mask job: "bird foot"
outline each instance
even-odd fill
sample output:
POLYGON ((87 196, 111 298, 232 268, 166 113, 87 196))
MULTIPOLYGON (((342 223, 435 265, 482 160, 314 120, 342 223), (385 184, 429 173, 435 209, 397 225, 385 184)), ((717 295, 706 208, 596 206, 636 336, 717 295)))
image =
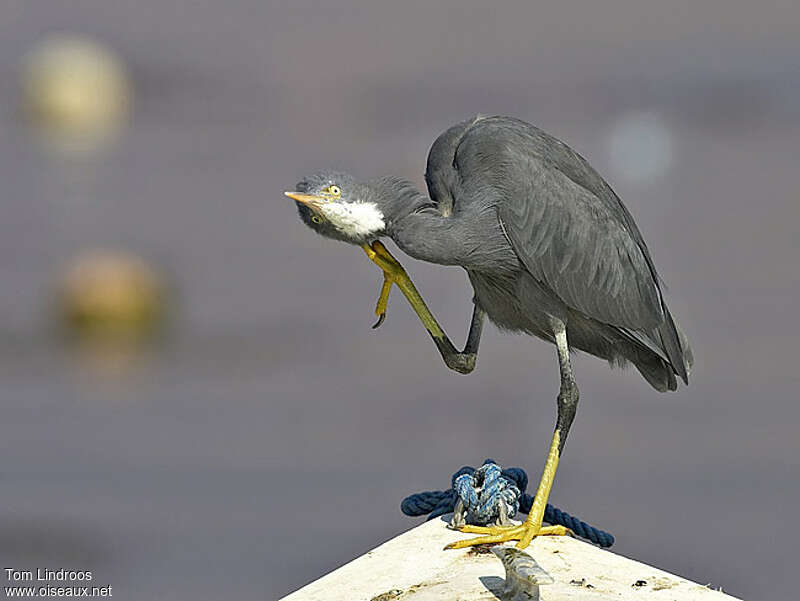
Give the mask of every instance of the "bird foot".
POLYGON ((393 284, 403 279, 408 279, 407 273, 400 263, 393 257, 381 242, 375 241, 371 245, 365 244, 362 247, 370 259, 383 270, 384 279, 375 312, 378 317, 378 321, 373 325, 373 329, 380 327, 385 320, 389 296, 393 284))
POLYGON ((539 536, 552 535, 561 536, 573 534, 571 530, 563 526, 546 526, 524 523, 516 526, 478 526, 466 525, 457 529, 461 532, 470 533, 485 534, 486 536, 463 540, 448 544, 444 549, 457 549, 477 545, 502 543, 512 541, 519 541, 516 546, 521 549, 526 548, 534 537, 539 536))
MULTIPOLYGON (((380 317, 374 327, 378 327, 384 321, 389 294, 393 284, 397 286, 407 299, 428 332, 436 339, 441 340, 446 339, 446 335, 430 311, 402 265, 395 259, 381 242, 376 241, 371 244, 363 244, 362 248, 370 260, 380 267, 384 274, 384 281, 376 309, 376 314, 380 317)), ((448 339, 447 344, 452 345, 448 339)))

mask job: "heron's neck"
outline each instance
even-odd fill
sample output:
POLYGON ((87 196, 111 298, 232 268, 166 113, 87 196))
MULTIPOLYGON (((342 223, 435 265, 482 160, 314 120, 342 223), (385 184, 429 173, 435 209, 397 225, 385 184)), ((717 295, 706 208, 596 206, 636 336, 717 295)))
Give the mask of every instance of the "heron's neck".
POLYGON ((386 225, 386 233, 391 236, 392 229, 410 215, 425 207, 434 207, 435 203, 425 195, 419 192, 411 182, 399 178, 387 177, 370 182, 371 199, 383 214, 386 225))
POLYGON ((383 213, 386 226, 383 233, 389 237, 407 254, 415 258, 429 262, 448 265, 465 264, 464 249, 461 220, 442 215, 437 204, 427 196, 421 193, 409 181, 391 178, 376 181, 371 184, 374 196, 373 201, 383 213))

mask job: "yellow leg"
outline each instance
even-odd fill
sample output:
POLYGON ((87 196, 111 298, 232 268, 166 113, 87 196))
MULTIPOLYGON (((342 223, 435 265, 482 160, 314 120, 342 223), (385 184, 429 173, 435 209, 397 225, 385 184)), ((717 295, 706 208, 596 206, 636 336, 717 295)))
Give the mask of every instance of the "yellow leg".
POLYGON ((372 328, 380 327, 385 318, 389 295, 393 285, 397 285, 416 313, 425 328, 430 334, 446 365, 451 369, 462 374, 468 374, 474 369, 485 313, 476 303, 467 340, 463 351, 458 351, 430 311, 408 275, 402 266, 378 240, 369 245, 365 243, 362 248, 370 259, 383 271, 384 279, 376 309, 378 320, 372 328))
POLYGON ((365 244, 361 246, 370 259, 384 271, 384 281, 376 308, 376 314, 380 317, 376 327, 382 323, 385 316, 389 293, 393 284, 397 285, 419 317, 426 329, 436 338, 444 338, 444 332, 430 311, 402 265, 393 257, 381 242, 377 241, 371 245, 365 244))
POLYGON ((572 533, 564 526, 556 526, 542 527, 544 512, 554 480, 559 460, 560 429, 555 430, 543 473, 530 511, 524 523, 518 526, 498 527, 463 526, 459 530, 463 532, 489 534, 486 536, 464 540, 449 544, 446 548, 452 549, 490 543, 499 543, 515 540, 519 541, 517 547, 521 549, 527 547, 535 536, 548 535, 563 535, 572 533))

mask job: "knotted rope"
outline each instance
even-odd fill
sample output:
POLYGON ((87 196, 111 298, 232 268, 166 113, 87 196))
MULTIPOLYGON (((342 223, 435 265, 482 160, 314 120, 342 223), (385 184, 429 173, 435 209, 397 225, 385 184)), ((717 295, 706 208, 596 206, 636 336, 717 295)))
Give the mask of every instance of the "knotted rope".
MULTIPOLYGON (((486 525, 499 515, 501 502, 506 506, 508 517, 513 517, 517 511, 529 513, 534 497, 526 492, 528 477, 524 470, 517 467, 502 469, 491 459, 487 459, 479 470, 467 465, 452 475, 450 489, 443 491, 425 491, 408 496, 401 502, 401 511, 406 515, 414 517, 428 514, 428 520, 453 512, 457 499, 461 498, 467 510, 466 522, 477 525, 486 525)), ((613 546, 614 536, 592 526, 548 503, 543 518, 548 524, 565 526, 579 536, 605 548, 613 546)))

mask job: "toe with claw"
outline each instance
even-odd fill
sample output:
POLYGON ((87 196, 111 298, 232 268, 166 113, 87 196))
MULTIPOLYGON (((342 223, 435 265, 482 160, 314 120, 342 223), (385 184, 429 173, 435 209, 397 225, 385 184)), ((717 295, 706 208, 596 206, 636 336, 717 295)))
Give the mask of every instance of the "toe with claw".
POLYGON ((376 241, 371 244, 364 244, 362 247, 370 259, 383 270, 384 279, 376 307, 375 312, 378 317, 378 321, 373 325, 373 329, 380 327, 385 320, 389 296, 392 286, 400 280, 408 277, 403 267, 389 252, 381 242, 376 241))
POLYGON ((486 527, 466 525, 459 528, 459 531, 467 533, 484 534, 485 536, 458 541, 447 545, 444 549, 455 549, 484 544, 491 544, 518 541, 517 547, 522 549, 528 546, 533 538, 537 536, 553 535, 557 536, 572 535, 572 531, 563 526, 536 526, 532 524, 523 523, 515 526, 490 526, 486 527))
MULTIPOLYGON (((389 296, 393 285, 397 285, 407 297, 411 296, 412 307, 416 304, 423 304, 407 273, 401 264, 397 261, 380 241, 375 241, 371 244, 365 244, 361 246, 367 255, 383 272, 384 279, 377 303, 375 312, 379 320, 373 325, 373 329, 379 327, 385 320, 389 296)), ((440 332, 438 325, 424 308, 423 324, 431 331, 440 332)))

